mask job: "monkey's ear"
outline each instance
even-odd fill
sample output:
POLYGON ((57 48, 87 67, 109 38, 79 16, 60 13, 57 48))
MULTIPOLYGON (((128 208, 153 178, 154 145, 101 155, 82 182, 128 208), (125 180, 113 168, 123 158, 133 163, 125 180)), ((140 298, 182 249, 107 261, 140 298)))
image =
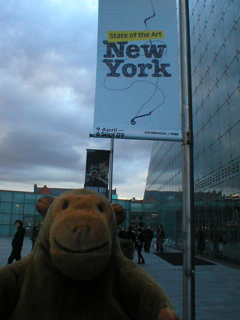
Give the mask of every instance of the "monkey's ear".
POLYGON ((36 208, 39 213, 44 217, 46 216, 48 209, 53 201, 55 200, 55 197, 51 196, 41 196, 43 197, 39 198, 36 204, 36 208))
POLYGON ((125 219, 126 215, 124 208, 119 204, 112 204, 112 207, 115 213, 117 222, 118 225, 122 223, 125 219))

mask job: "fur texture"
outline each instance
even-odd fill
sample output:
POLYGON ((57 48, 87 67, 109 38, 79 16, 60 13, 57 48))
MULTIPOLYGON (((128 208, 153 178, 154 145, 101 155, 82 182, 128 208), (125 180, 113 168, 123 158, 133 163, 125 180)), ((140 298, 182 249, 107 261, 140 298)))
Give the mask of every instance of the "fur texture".
POLYGON ((29 255, 17 262, 0 268, 0 308, 1 320, 97 320, 137 320, 141 319, 154 320, 174 320, 178 319, 167 296, 159 284, 146 272, 134 263, 123 256, 116 236, 117 224, 122 223, 125 216, 123 208, 119 206, 112 207, 106 198, 99 194, 88 190, 81 189, 63 193, 57 198, 41 198, 37 204, 38 211, 45 217, 44 222, 33 250, 29 255))

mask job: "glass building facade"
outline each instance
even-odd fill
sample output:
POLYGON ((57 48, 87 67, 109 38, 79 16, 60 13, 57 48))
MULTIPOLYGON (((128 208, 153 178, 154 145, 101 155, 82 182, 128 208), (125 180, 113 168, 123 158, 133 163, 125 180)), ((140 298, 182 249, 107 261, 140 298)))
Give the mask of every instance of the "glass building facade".
MULTIPOLYGON (((26 192, 14 191, 0 190, 0 237, 12 237, 16 232, 15 221, 19 220, 23 221, 23 226, 26 231, 26 236, 30 236, 35 225, 41 225, 43 221, 43 217, 37 212, 36 208, 36 204, 39 198, 45 195, 51 195, 56 197, 69 189, 63 189, 49 188, 45 189, 34 186, 34 192, 26 192), (43 190, 48 191, 48 193, 43 193, 43 190)), ((125 200, 118 199, 115 194, 111 203, 117 203, 121 205, 124 209, 126 213, 126 218, 122 224, 127 228, 131 224, 135 229, 139 226, 143 227, 145 224, 144 222, 143 201, 139 201, 125 200)), ((119 225, 119 230, 121 227, 119 225)))
MULTIPOLYGON (((194 172, 196 249, 206 255, 228 260, 233 262, 240 263, 240 237, 239 233, 240 207, 240 148, 239 144, 240 128, 240 1, 228 0, 189 0, 190 18, 191 61, 192 81, 193 123, 194 141, 194 172)), ((153 144, 144 198, 144 203, 152 208, 151 210, 159 215, 160 222, 165 226, 167 236, 180 247, 182 243, 182 148, 179 142, 154 142, 153 144)))
POLYGON ((0 236, 13 236, 16 232, 15 221, 19 220, 23 221, 24 228, 26 229, 26 235, 30 235, 34 226, 37 224, 41 224, 44 218, 36 211, 36 203, 39 198, 44 195, 29 192, 9 191, 1 190, 0 193, 0 236))

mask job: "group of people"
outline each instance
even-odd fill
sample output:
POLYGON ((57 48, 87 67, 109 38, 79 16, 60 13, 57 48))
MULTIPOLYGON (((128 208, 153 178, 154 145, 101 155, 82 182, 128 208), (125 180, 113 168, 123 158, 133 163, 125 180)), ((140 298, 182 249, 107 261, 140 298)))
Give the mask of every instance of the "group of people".
MULTIPOLYGON (((15 260, 17 261, 21 259, 21 255, 23 244, 25 234, 25 230, 23 227, 23 222, 20 220, 16 220, 15 223, 16 229, 17 227, 17 231, 15 234, 11 244, 12 244, 12 250, 7 263, 10 264, 15 260)), ((36 225, 33 230, 30 238, 32 241, 32 250, 33 248, 35 243, 39 232, 39 229, 37 225, 36 225)))
MULTIPOLYGON (((151 243, 154 235, 149 225, 144 231, 142 228, 138 227, 135 233, 130 225, 126 232, 124 225, 120 231, 118 235, 119 238, 132 240, 135 244, 138 254, 138 264, 145 263, 145 259, 143 257, 142 252, 143 246, 145 252, 149 253, 150 251, 151 243)), ((10 255, 8 259, 8 264, 12 263, 14 259, 17 261, 21 259, 21 253, 25 234, 25 230, 23 227, 23 222, 20 220, 16 220, 15 223, 17 230, 12 241, 12 250, 10 255)), ((157 251, 163 252, 163 246, 165 235, 164 230, 162 225, 159 225, 157 232, 157 251)), ((34 246, 39 232, 37 224, 33 229, 32 234, 30 238, 32 242, 32 250, 34 246)))
MULTIPOLYGON (((127 231, 126 231, 124 226, 122 226, 122 227, 119 233, 118 232, 118 237, 122 239, 129 239, 133 241, 137 250, 138 256, 138 264, 142 263, 144 264, 145 263, 145 259, 143 257, 142 252, 143 246, 145 252, 149 253, 150 251, 151 244, 154 234, 149 225, 145 230, 142 230, 142 228, 138 227, 135 234, 132 227, 130 226, 129 226, 127 231)), ((163 245, 165 237, 165 233, 162 225, 160 224, 158 229, 157 232, 157 241, 156 239, 157 246, 156 250, 161 252, 162 253, 164 252, 163 245)))

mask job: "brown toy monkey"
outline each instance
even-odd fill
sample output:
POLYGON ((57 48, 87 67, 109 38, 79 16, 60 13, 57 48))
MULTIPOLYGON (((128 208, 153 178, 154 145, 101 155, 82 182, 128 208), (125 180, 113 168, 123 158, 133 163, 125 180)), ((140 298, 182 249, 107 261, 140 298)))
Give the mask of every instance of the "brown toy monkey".
POLYGON ((116 236, 117 224, 122 222, 125 216, 123 208, 119 205, 111 206, 107 199, 98 193, 82 189, 65 192, 57 198, 45 197, 40 198, 37 204, 37 208, 42 215, 46 215, 33 251, 23 259, 12 264, 0 268, 0 310, 1 320, 132 320, 174 320, 178 319, 168 298, 159 284, 144 270, 123 256, 116 236))

